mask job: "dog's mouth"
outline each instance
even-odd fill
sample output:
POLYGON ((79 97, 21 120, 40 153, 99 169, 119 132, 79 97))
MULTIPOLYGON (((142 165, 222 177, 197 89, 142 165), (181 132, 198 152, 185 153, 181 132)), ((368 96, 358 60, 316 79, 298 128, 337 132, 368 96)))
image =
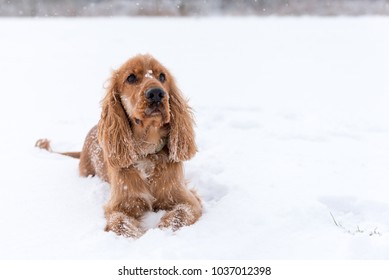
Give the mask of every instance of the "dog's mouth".
POLYGON ((164 116, 165 114, 165 110, 164 105, 160 102, 155 102, 155 103, 148 104, 150 105, 145 109, 145 112, 144 112, 147 117, 151 117, 160 116, 158 115, 164 116))

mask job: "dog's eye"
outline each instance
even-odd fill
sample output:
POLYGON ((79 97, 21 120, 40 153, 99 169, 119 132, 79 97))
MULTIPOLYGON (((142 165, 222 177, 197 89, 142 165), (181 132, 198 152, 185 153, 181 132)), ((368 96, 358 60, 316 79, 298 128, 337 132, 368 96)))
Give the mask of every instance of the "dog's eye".
POLYGON ((131 84, 134 84, 137 80, 136 76, 134 74, 130 74, 127 78, 127 82, 131 84))
POLYGON ((164 73, 161 73, 159 76, 159 80, 162 84, 163 83, 166 81, 166 77, 164 73))

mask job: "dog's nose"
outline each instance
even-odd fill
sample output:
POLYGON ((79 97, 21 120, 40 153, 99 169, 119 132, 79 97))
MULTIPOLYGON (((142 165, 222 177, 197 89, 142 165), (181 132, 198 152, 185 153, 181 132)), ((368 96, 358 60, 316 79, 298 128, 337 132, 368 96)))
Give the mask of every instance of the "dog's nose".
POLYGON ((148 101, 152 103, 157 102, 161 102, 161 101, 164 97, 165 96, 165 92, 160 88, 151 88, 145 92, 145 96, 148 101))

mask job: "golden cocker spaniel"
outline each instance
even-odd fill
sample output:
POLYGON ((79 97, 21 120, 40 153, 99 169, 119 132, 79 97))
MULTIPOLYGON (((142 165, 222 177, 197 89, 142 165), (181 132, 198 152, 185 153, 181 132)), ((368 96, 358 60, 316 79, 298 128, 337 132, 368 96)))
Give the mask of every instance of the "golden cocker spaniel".
MULTIPOLYGON (((195 191, 187 189, 182 162, 193 157, 197 151, 193 127, 194 123, 191 109, 177 87, 173 77, 165 67, 150 55, 139 55, 130 59, 117 70, 113 72, 107 93, 102 102, 102 110, 100 122, 91 129, 86 138, 81 153, 60 153, 80 159, 79 168, 81 176, 98 176, 111 184, 110 198, 105 207, 106 231, 112 231, 119 235, 136 238, 141 236, 147 230, 142 227, 141 219, 147 211, 166 210, 159 223, 159 228, 170 228, 174 230, 195 223, 202 214, 201 200, 195 191)), ((48 139, 42 139, 37 142, 38 147, 51 151, 48 139)))

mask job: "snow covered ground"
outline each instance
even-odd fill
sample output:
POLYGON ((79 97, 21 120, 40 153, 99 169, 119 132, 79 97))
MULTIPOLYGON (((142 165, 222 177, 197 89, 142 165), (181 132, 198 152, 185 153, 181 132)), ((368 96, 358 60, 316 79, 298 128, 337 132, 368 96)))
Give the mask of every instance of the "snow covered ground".
MULTIPOLYGON (((295 18, 124 19, 0 19, 0 74, 1 80, 0 139, 0 259, 6 259, 259 259, 389 259, 389 18, 295 18), (51 139, 54 149, 62 151, 80 150, 86 133, 98 121, 105 83, 112 70, 137 53, 151 53, 170 69, 196 112, 199 154, 185 166, 187 177, 204 199, 205 212, 199 222, 174 233, 153 228, 138 240, 127 239, 102 231, 105 224, 102 207, 109 196, 109 186, 96 178, 82 178, 78 176, 78 161, 34 148, 35 140, 44 137, 51 139)), ((157 221, 157 214, 147 216, 146 222, 151 226, 157 221)))

